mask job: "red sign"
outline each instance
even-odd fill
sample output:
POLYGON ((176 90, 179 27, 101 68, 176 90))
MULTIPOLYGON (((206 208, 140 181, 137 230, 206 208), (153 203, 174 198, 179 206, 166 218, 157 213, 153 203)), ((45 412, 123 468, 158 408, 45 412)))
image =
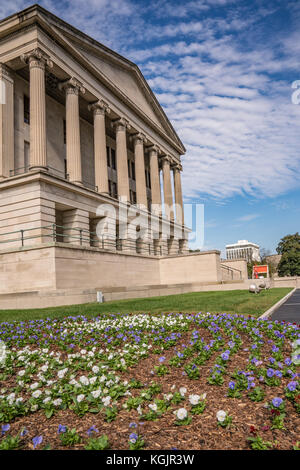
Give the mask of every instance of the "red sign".
POLYGON ((259 274, 266 274, 268 278, 268 265, 254 265, 253 268, 253 278, 258 278, 259 276, 259 274))

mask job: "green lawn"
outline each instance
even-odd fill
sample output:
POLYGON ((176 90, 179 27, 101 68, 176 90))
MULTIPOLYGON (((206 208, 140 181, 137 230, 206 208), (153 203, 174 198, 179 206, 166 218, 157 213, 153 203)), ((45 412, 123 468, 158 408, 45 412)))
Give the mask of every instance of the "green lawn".
POLYGON ((62 318, 66 316, 83 314, 90 317, 98 315, 102 313, 116 313, 120 312, 124 313, 141 312, 151 313, 170 312, 191 312, 234 313, 259 316, 262 314, 284 296, 293 289, 288 288, 277 288, 267 291, 263 291, 259 294, 252 294, 245 290, 221 291, 200 292, 166 296, 146 298, 112 301, 100 304, 96 303, 91 303, 78 305, 55 307, 40 309, 16 310, 0 310, 0 321, 24 320, 48 318, 62 318))

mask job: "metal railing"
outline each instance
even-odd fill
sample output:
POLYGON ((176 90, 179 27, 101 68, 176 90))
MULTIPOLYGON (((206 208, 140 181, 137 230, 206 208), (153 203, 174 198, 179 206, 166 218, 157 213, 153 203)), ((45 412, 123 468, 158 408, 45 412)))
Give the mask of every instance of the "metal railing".
POLYGON ((29 246, 28 241, 31 240, 40 239, 42 243, 45 239, 55 243, 75 244, 82 246, 88 246, 94 248, 98 248, 107 251, 118 251, 122 252, 144 254, 157 256, 162 255, 162 246, 154 247, 150 240, 147 242, 140 239, 134 240, 126 239, 110 238, 103 236, 99 238, 96 232, 81 228, 57 225, 57 224, 48 225, 13 231, 0 234, 0 250, 6 243, 17 247, 22 247, 29 246))
POLYGON ((242 275, 242 271, 232 267, 229 267, 223 264, 221 264, 221 269, 224 270, 225 270, 225 272, 231 280, 242 280, 243 276, 242 275))

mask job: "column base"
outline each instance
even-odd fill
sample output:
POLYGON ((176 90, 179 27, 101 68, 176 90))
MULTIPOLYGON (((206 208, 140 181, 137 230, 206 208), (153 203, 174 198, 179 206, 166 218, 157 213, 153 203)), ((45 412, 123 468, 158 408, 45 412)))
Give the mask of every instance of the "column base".
POLYGON ((47 171, 48 173, 49 169, 47 166, 37 165, 33 165, 35 166, 30 166, 29 169, 29 171, 33 171, 40 170, 47 171))

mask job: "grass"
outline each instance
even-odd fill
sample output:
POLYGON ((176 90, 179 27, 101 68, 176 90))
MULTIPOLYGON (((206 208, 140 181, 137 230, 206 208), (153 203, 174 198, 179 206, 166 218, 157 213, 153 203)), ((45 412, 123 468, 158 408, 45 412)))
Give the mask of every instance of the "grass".
POLYGON ((33 319, 54 318, 62 318, 67 316, 80 315, 84 315, 90 317, 96 316, 102 313, 131 313, 144 312, 149 313, 172 312, 190 312, 233 313, 259 316, 267 310, 293 289, 289 288, 276 288, 266 291, 261 291, 260 294, 254 294, 244 290, 199 292, 148 298, 141 298, 125 300, 111 301, 102 304, 96 303, 92 303, 77 305, 54 307, 39 309, 13 310, 0 310, 0 321, 6 321, 19 320, 24 321, 33 319))

